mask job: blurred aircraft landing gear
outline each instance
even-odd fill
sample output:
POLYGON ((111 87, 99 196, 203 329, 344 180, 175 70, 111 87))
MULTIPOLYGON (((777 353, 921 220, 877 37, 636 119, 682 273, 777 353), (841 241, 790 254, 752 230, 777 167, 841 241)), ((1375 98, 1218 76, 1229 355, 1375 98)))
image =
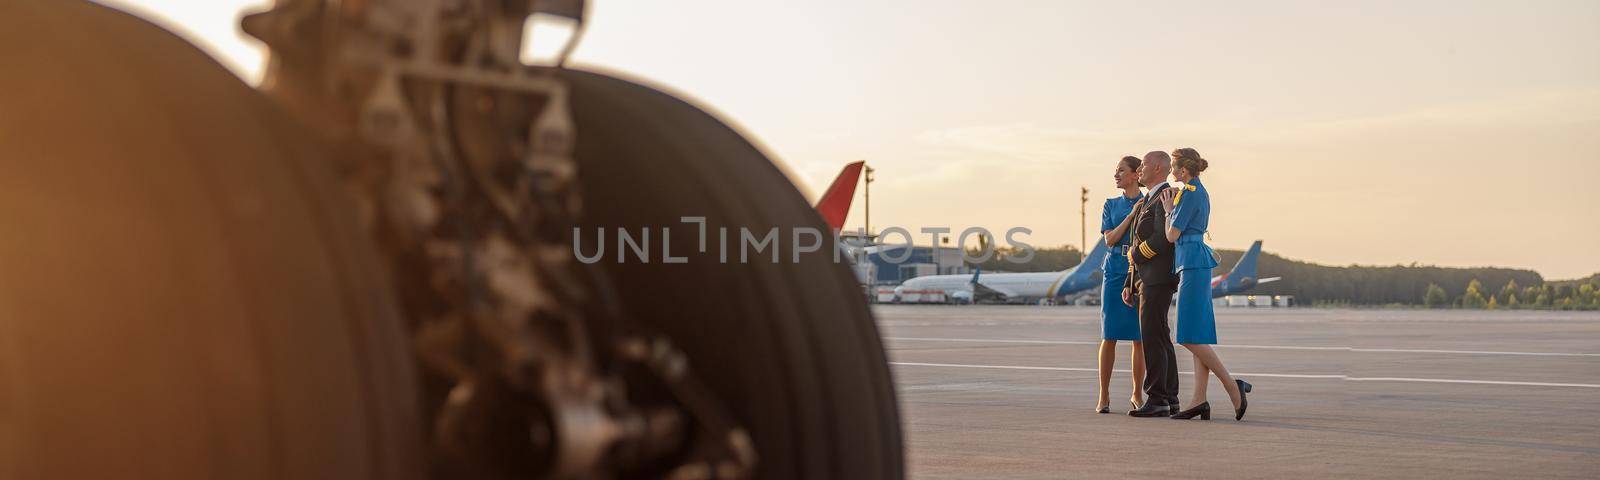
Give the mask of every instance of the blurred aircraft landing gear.
POLYGON ((0 454, 8 478, 895 478, 903 476, 897 406, 880 338, 849 271, 822 252, 780 262, 722 263, 680 218, 700 216, 714 229, 827 227, 766 156, 736 132, 692 105, 638 84, 563 68, 524 68, 516 61, 524 18, 537 11, 582 20, 582 1, 339 2, 280 0, 272 10, 246 18, 244 29, 272 47, 265 100, 201 53, 153 26, 103 7, 77 2, 10 2, 0 8, 0 52, 28 66, 0 78, 2 91, 21 92, 0 105, 0 141, 13 165, 0 207, 12 219, 0 255, 12 278, 0 291, 0 338, 7 340, 0 375, 7 422, 0 422, 0 454), (664 228, 688 262, 577 263, 571 245, 573 228, 664 228))

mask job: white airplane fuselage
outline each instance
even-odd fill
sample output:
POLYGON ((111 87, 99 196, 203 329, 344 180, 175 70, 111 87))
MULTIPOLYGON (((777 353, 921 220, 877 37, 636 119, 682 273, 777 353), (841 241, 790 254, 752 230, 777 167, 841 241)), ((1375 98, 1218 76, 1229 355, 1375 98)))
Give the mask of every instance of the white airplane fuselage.
POLYGON ((935 275, 909 279, 895 289, 897 298, 907 298, 908 294, 940 293, 947 298, 969 300, 988 294, 1006 298, 1052 298, 1082 291, 1099 285, 1099 273, 1107 251, 1103 244, 1098 244, 1079 265, 1062 271, 1048 272, 935 275))

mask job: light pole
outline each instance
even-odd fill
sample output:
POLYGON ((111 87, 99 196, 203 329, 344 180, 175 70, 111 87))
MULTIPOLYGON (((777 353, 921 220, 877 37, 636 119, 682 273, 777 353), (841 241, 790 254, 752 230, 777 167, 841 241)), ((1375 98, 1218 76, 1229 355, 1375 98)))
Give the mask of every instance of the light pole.
POLYGON ((868 240, 867 245, 871 244, 870 240, 872 236, 872 231, 870 227, 870 186, 874 179, 874 169, 869 166, 864 167, 865 177, 865 191, 864 222, 865 233, 868 240))
POLYGON ((859 250, 861 259, 857 264, 859 268, 865 268, 868 276, 868 285, 875 285, 878 278, 875 265, 863 267, 870 258, 866 249, 872 245, 872 238, 870 226, 870 185, 874 179, 873 175, 874 171, 870 166, 864 166, 865 201, 864 210, 864 227, 862 243, 862 248, 859 250))
POLYGON ((1088 189, 1085 187, 1081 187, 1080 219, 1081 223, 1080 256, 1086 256, 1087 252, 1086 231, 1087 233, 1086 212, 1086 207, 1088 199, 1088 189))

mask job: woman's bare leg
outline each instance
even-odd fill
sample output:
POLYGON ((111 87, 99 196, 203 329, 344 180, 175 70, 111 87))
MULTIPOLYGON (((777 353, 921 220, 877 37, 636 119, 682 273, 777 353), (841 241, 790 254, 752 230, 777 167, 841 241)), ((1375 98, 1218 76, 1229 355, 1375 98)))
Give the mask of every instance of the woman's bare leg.
POLYGON ((1193 354, 1196 361, 1196 371, 1198 372, 1201 365, 1210 370, 1222 383, 1229 396, 1234 408, 1238 408, 1240 396, 1236 383, 1210 345, 1206 344, 1182 344, 1193 354))
POLYGON ((1142 400, 1142 384, 1145 374, 1145 366, 1143 356, 1142 341, 1131 341, 1132 349, 1132 392, 1129 400, 1135 405, 1142 406, 1144 402, 1142 400))
POLYGON ((1207 394, 1210 371, 1200 359, 1198 355, 1193 355, 1195 360, 1193 363, 1194 373, 1192 387, 1193 394, 1188 405, 1195 406, 1207 401, 1207 394))
POLYGON ((1102 407, 1109 405, 1109 394, 1108 390, 1114 364, 1116 340, 1102 340, 1099 349, 1098 371, 1099 377, 1099 389, 1095 409, 1098 410, 1102 407))

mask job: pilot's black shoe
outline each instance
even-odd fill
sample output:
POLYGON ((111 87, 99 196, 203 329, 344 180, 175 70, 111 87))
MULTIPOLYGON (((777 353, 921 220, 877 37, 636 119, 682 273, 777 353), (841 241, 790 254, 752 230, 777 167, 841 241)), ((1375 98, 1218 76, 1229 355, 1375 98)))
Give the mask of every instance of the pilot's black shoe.
POLYGON ((1156 405, 1155 402, 1147 401, 1143 406, 1138 409, 1129 412, 1129 416, 1142 417, 1170 417, 1177 408, 1176 404, 1170 407, 1167 405, 1156 405))

